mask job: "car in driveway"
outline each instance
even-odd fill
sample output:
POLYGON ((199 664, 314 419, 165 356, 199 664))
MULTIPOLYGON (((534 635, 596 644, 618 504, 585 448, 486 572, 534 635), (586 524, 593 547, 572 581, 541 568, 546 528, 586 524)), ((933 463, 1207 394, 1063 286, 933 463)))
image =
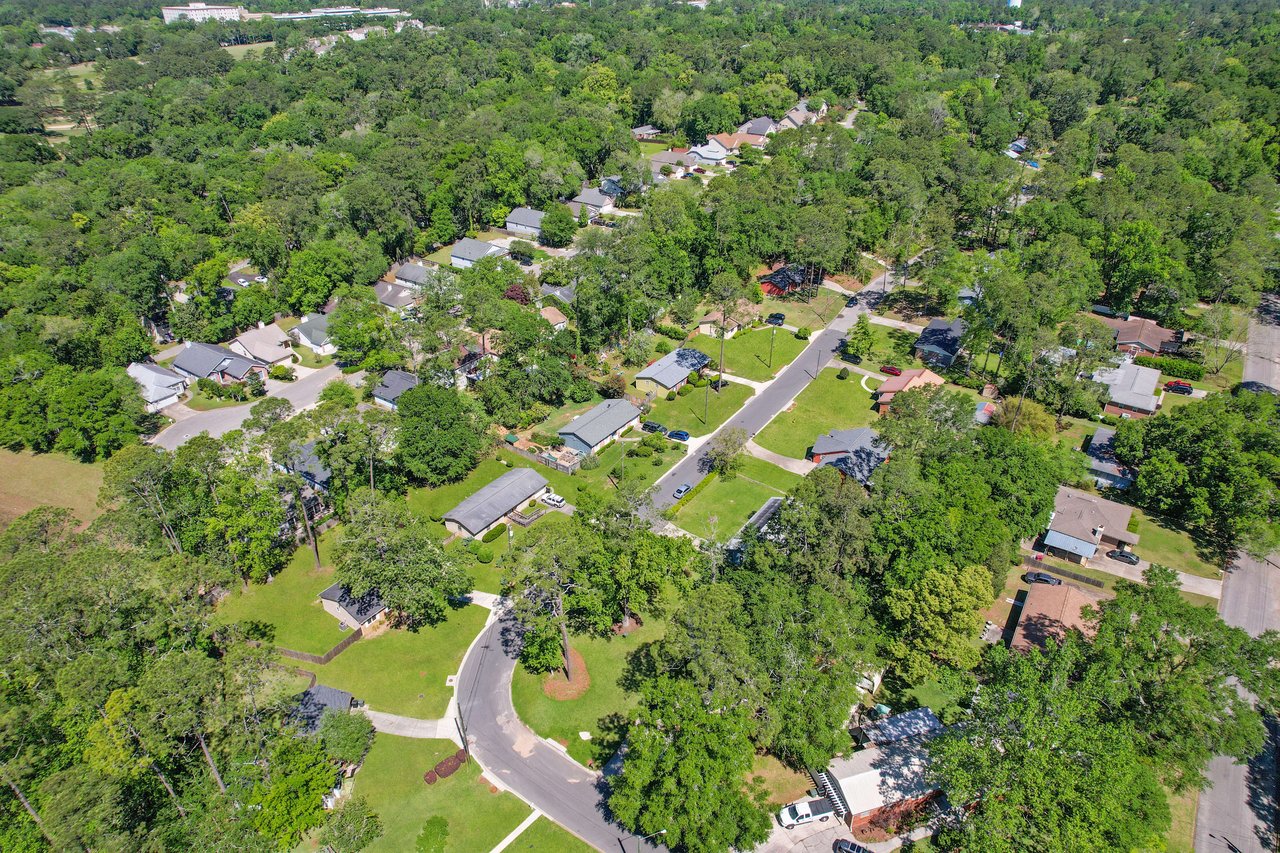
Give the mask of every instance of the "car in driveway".
POLYGON ((854 307, 859 305, 859 297, 856 295, 851 295, 846 301, 846 307, 854 307))
POLYGON ((658 433, 664 435, 666 435, 668 431, 663 425, 655 421, 647 421, 641 425, 642 431, 649 433, 658 433))
POLYGON ((677 499, 683 498, 693 487, 687 483, 683 483, 675 489, 672 496, 677 499))
POLYGON ((1177 394, 1190 396, 1193 392, 1193 388, 1188 384, 1179 384, 1171 382, 1164 385, 1164 390, 1167 392, 1177 394))
POLYGON ((881 373, 891 376, 900 376, 903 372, 901 368, 890 365, 883 365, 879 367, 881 373))
POLYGON ((852 840, 842 839, 836 841, 833 847, 833 853, 873 853, 870 849, 852 840))
POLYGON ((794 803, 784 807, 777 815, 777 819, 780 825, 788 829, 816 821, 827 822, 835 811, 827 799, 821 798, 802 802, 794 803))
POLYGON ((541 497, 542 502, 551 507, 556 509, 563 508, 566 504, 565 498, 553 492, 549 492, 541 497))
POLYGON ((667 433, 667 438, 675 441, 686 442, 690 441, 690 435, 687 431, 681 430, 678 430, 667 433))
POLYGON ((1106 556, 1110 559, 1125 563, 1132 566, 1137 566, 1140 562, 1140 558, 1134 553, 1130 551, 1119 549, 1114 549, 1107 552, 1106 556))
POLYGON ((1023 580, 1028 583, 1041 583, 1053 586, 1061 585, 1062 581, 1058 578, 1044 572, 1032 571, 1023 575, 1023 580))
POLYGON ((765 321, 767 324, 773 326, 782 326, 785 322, 785 314, 778 312, 769 314, 765 321))

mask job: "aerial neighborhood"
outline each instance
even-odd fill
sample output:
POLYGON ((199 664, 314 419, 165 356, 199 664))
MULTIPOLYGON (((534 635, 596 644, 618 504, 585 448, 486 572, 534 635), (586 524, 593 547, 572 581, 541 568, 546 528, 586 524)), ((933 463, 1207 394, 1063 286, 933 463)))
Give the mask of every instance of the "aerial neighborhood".
POLYGON ((1260 851, 1276 849, 1280 625, 1280 180, 1275 8, 1204 3, 862 5, 726 0, 322 6, 28 1, 0 18, 0 464, 0 569, 8 618, 0 621, 0 848, 5 850, 586 851, 1260 851))

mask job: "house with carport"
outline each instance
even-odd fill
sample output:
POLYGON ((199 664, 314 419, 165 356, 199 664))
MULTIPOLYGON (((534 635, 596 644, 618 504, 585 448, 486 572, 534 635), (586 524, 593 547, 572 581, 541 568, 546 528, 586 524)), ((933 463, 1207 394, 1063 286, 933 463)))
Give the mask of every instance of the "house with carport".
POLYGON ((587 412, 575 418, 567 425, 559 430, 558 434, 567 447, 583 455, 598 453, 627 430, 637 425, 642 414, 639 408, 624 399, 610 399, 602 402, 587 412))
POLYGON ((502 523, 535 497, 548 491, 548 482, 544 476, 531 468, 522 467, 512 469, 481 488, 444 515, 443 520, 447 531, 454 535, 472 538, 479 538, 502 523))
POLYGON ((640 393, 653 396, 677 390, 688 381, 690 374, 702 371, 711 361, 710 357, 696 349, 688 348, 679 348, 654 361, 636 374, 635 386, 640 393))
POLYGON ((1042 536, 1042 543, 1047 552, 1084 566, 1100 552, 1116 549, 1127 550, 1139 542, 1139 535, 1128 529, 1133 512, 1131 507, 1067 486, 1060 486, 1056 494, 1054 506, 1047 529, 1042 536))

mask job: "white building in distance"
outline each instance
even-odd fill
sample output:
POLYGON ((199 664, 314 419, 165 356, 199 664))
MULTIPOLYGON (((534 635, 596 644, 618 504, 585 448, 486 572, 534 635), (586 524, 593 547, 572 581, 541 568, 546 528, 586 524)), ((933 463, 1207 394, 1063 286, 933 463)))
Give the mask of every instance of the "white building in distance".
POLYGON ((246 13, 244 7, 221 5, 213 5, 202 2, 193 2, 185 6, 166 6, 161 8, 164 24, 170 24, 183 20, 199 24, 210 20, 225 21, 238 21, 244 19, 246 13))

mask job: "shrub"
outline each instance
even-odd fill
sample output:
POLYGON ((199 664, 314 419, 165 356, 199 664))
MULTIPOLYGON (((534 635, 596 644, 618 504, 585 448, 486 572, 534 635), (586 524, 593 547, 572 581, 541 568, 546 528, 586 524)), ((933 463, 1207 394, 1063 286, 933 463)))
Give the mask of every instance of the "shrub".
POLYGON ((427 820, 416 840, 416 853, 443 853, 448 845, 449 830, 447 820, 442 816, 435 816, 427 820))
POLYGON ((647 458, 654 455, 654 451, 652 447, 642 444, 637 444, 628 449, 627 454, 628 456, 640 458, 647 458))
POLYGON ((701 376, 700 372, 695 370, 696 371, 690 371, 686 379, 686 383, 696 383, 701 376))
POLYGON ((705 377, 701 376, 691 384, 696 388, 702 388, 709 384, 709 380, 705 377))
POLYGON ((812 331, 807 327, 799 327, 795 333, 795 338, 802 340, 809 340, 812 331))
POLYGON ((489 543, 495 541, 506 533, 507 527, 506 523, 500 523, 482 536, 482 542, 489 543))
POLYGON ((681 397, 687 396, 688 394, 693 392, 694 386, 686 383, 685 385, 681 386, 677 392, 677 395, 681 397))
POLYGON ((626 378, 621 374, 611 374, 601 381, 599 386, 599 390, 602 396, 607 398, 614 399, 621 398, 626 390, 626 378))
POLYGON ((674 344, 670 341, 664 338, 656 341, 654 349, 657 354, 662 355, 670 353, 674 348, 674 344))
POLYGON ((692 487, 689 492, 672 506, 668 510, 672 515, 668 517, 674 517, 674 514, 694 498, 717 478, 717 474, 713 471, 692 487))
POLYGON ((206 377, 202 377, 197 380, 196 385, 197 391, 204 395, 213 399, 220 399, 224 394, 224 389, 216 382, 206 377))
POLYGON ((677 395, 675 391, 668 391, 666 397, 666 401, 674 401, 677 395))
POLYGON ((278 364, 272 366, 269 370, 268 375, 270 379, 281 381, 293 381, 296 377, 295 371, 292 367, 282 364, 278 364))
POLYGON ((442 522, 442 514, 432 512, 429 517, 432 522, 438 523, 442 522))
POLYGON ((563 441, 558 434, 542 431, 534 431, 531 436, 532 441, 537 444, 550 447, 557 447, 562 445, 563 441))
POLYGON ((837 378, 841 380, 847 380, 850 374, 850 370, 846 367, 842 367, 837 374, 837 378))
POLYGON ((1157 369, 1167 375, 1177 378, 1189 380, 1202 380, 1205 373, 1204 365, 1186 359, 1168 356, 1138 356, 1134 361, 1139 365, 1157 369))
POLYGON ((478 562, 485 565, 492 563, 494 556, 493 549, 486 546, 482 546, 475 552, 475 557, 478 562))
POLYGON ((666 324, 658 324, 655 328, 658 333, 677 342, 683 342, 686 337, 686 332, 677 326, 666 324))
POLYGON ((600 461, 598 457, 593 453, 589 453, 581 461, 580 466, 582 470, 593 470, 599 467, 600 461))
POLYGON ((664 461, 660 458, 654 457, 651 463, 654 467, 658 467, 664 464, 664 461))

